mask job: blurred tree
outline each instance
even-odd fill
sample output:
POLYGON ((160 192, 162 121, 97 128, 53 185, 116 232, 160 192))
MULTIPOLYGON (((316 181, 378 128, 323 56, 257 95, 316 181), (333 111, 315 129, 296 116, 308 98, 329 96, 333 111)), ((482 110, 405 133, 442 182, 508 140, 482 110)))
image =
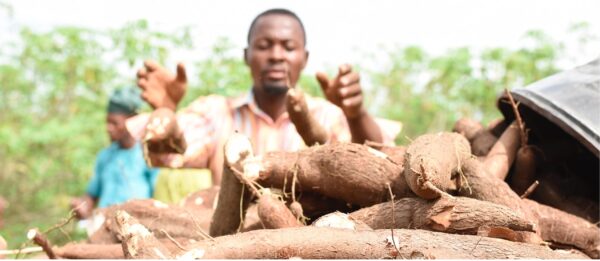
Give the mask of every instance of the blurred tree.
MULTIPOLYGON (((395 141, 400 144, 405 144, 418 135, 429 132, 449 130, 459 117, 471 117, 486 123, 501 116, 496 107, 496 99, 503 89, 523 86, 560 71, 557 65, 560 59, 565 59, 565 43, 553 40, 550 36, 539 30, 534 30, 526 33, 523 39, 523 47, 515 50, 501 47, 486 49, 475 55, 467 47, 449 50, 446 54, 436 57, 431 57, 419 47, 411 46, 386 50, 388 54, 384 69, 367 71, 375 86, 369 94, 367 100, 372 105, 377 105, 378 109, 374 110, 378 115, 399 120, 404 123, 403 134, 395 141)), ((569 31, 578 35, 579 48, 583 49, 591 43, 596 43, 597 38, 589 32, 586 23, 574 27, 569 31)))

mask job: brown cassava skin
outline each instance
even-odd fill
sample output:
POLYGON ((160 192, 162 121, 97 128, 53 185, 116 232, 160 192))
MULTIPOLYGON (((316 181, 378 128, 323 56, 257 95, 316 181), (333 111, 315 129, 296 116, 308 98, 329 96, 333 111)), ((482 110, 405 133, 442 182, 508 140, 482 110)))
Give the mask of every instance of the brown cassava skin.
POLYGON ((510 124, 510 122, 508 122, 504 119, 503 118, 499 118, 494 120, 493 120, 488 124, 489 125, 485 128, 489 131, 496 137, 500 137, 505 130, 510 124))
POLYGON ((478 156, 483 156, 487 155, 491 148, 498 139, 488 128, 484 128, 479 122, 474 120, 470 118, 460 118, 455 124, 452 131, 460 134, 464 136, 469 142, 471 146, 471 150, 473 155, 478 156))
POLYGON ((125 258, 132 259, 160 259, 173 258, 171 251, 166 248, 154 235, 136 220, 124 211, 117 211, 115 215, 115 222, 118 227, 118 232, 122 241, 122 247, 125 258))
POLYGON ((402 167, 404 166, 404 159, 406 152, 406 147, 398 146, 384 146, 379 149, 379 150, 384 153, 395 163, 396 163, 402 167))
POLYGON ((566 203, 565 211, 581 217, 593 223, 598 223, 599 221, 600 210, 599 207, 598 202, 595 202, 589 198, 577 196, 570 196, 565 199, 566 203))
POLYGON ((101 227, 88 239, 88 243, 95 244, 108 244, 122 242, 116 237, 117 226, 114 220, 115 215, 117 211, 122 210, 127 212, 138 220, 159 238, 163 238, 167 236, 162 231, 166 231, 171 237, 178 238, 189 238, 199 240, 204 238, 200 230, 207 231, 209 226, 212 214, 212 209, 199 207, 190 208, 173 205, 167 205, 161 202, 150 199, 145 199, 141 200, 131 200, 127 202, 100 210, 100 213, 105 216, 105 221, 101 227))
POLYGON ((561 210, 585 219, 592 223, 598 222, 600 210, 597 203, 587 198, 578 196, 565 196, 559 185, 550 180, 546 179, 546 177, 540 177, 540 184, 534 193, 532 198, 538 202, 561 210))
MULTIPOLYGON (((478 156, 483 156, 487 155, 491 148, 498 139, 492 132, 489 128, 484 128, 479 122, 469 118, 461 118, 456 122, 452 131, 460 134, 464 136, 469 142, 471 146, 471 150, 473 155, 478 156)), ((499 124, 493 122, 491 124, 499 124)), ((501 120, 497 120, 498 122, 501 120)))
POLYGON ((540 204, 532 200, 524 199, 530 212, 537 217, 538 223, 540 227, 541 237, 545 240, 558 243, 562 245, 575 246, 579 248, 591 257, 596 259, 600 258, 600 230, 596 225, 592 224, 581 218, 545 205, 540 204))
MULTIPOLYGON (((102 244, 74 243, 70 243, 60 247, 54 247, 53 250, 60 258, 67 259, 125 259, 123 252, 123 248, 121 243, 102 244)), ((165 246, 171 253, 181 251, 180 246, 184 247, 197 241, 192 239, 180 238, 173 238, 178 243, 176 244, 169 238, 158 239, 163 246, 165 246)))
MULTIPOLYGON (((263 186, 270 187, 282 188, 284 183, 291 187, 295 168, 297 171, 296 191, 311 191, 329 197, 342 200, 348 203, 364 206, 368 206, 385 201, 389 196, 388 183, 397 198, 412 195, 401 173, 402 167, 392 161, 384 154, 364 145, 349 143, 333 143, 319 146, 315 146, 296 152, 270 152, 265 154, 262 159, 263 169, 260 173, 259 181, 263 186)), ((285 191, 290 191, 289 186, 285 191)))
POLYGON ((60 257, 66 259, 124 259, 123 249, 121 244, 83 244, 71 243, 61 247, 56 247, 52 250, 60 257))
POLYGON ((488 130, 481 130, 471 142, 471 146, 472 154, 476 156, 484 156, 488 155, 491 149, 497 141, 499 139, 488 130))
POLYGON ((518 195, 522 195, 528 188, 531 184, 535 182, 536 175, 537 161, 534 149, 535 148, 529 145, 525 145, 518 149, 515 161, 515 168, 510 180, 511 182, 511 186, 518 195))
POLYGON ((471 159, 464 164, 464 171, 469 187, 464 187, 459 190, 459 195, 487 201, 506 206, 517 212, 533 222, 537 224, 537 230, 544 240, 564 245, 575 247, 581 250, 592 258, 600 258, 600 228, 583 219, 565 212, 543 205, 531 200, 525 199, 521 199, 505 182, 486 173, 482 165, 477 160, 471 159))
POLYGON ((51 245, 45 235, 41 233, 38 229, 32 229, 36 232, 35 233, 32 238, 29 238, 32 231, 32 230, 29 231, 27 237, 31 240, 37 245, 41 247, 46 254, 49 259, 57 259, 57 257, 53 250, 51 245))
POLYGON ((260 220, 250 223, 244 222, 244 226, 240 231, 241 233, 250 231, 262 229, 266 229, 266 227, 262 224, 260 220))
MULTIPOLYGON (((202 258, 241 258, 245 259, 258 258, 287 258, 294 257, 324 259, 342 258, 346 259, 399 257, 392 244, 387 239, 391 236, 390 229, 374 231, 357 231, 327 228, 303 227, 272 230, 262 230, 217 238, 213 241, 209 240, 183 245, 186 249, 202 249, 208 252, 202 258)), ((535 258, 560 259, 586 259, 585 255, 575 252, 555 251, 545 247, 529 244, 516 243, 504 240, 475 236, 450 234, 420 230, 394 229, 395 240, 404 258, 457 258, 470 259, 535 258)), ((120 244, 101 245, 82 244, 70 244, 53 250, 61 257, 77 259, 124 259, 123 249, 120 244)), ((186 252, 179 249, 169 248, 180 256, 186 252)))
POLYGON ((257 204, 251 204, 248 208, 246 212, 246 215, 243 224, 243 228, 240 229, 240 232, 245 232, 254 230, 259 229, 263 229, 265 228, 263 224, 262 224, 259 216, 258 215, 258 209, 257 204))
POLYGON ((510 167, 513 163, 520 145, 520 130, 516 122, 512 122, 505 130, 498 140, 490 150, 482 163, 486 166, 486 170, 489 175, 504 180, 508 174, 510 167))
MULTIPOLYGON (((402 229, 394 230, 394 242, 398 243, 399 254, 393 245, 391 239, 391 233, 389 229, 372 231, 367 230, 357 231, 346 229, 316 227, 309 226, 305 227, 270 230, 259 230, 202 241, 188 246, 188 249, 205 250, 203 258, 212 259, 285 259, 296 257, 307 259, 354 259, 407 258, 432 258, 493 259, 516 258, 549 258, 553 259, 576 258, 587 258, 583 254, 564 251, 555 251, 539 245, 517 243, 499 239, 467 235, 459 235, 419 230, 408 230, 402 229)), ((183 251, 177 254, 182 255, 183 251)))
POLYGON ((265 228, 270 229, 282 228, 291 227, 296 227, 303 226, 287 207, 283 201, 277 199, 271 194, 261 195, 258 200, 257 207, 258 211, 258 215, 261 221, 265 228))
POLYGON ((428 134, 420 136, 416 139, 407 147, 404 166, 404 176, 408 185, 414 193, 423 198, 428 199, 438 198, 441 193, 425 186, 428 181, 439 190, 447 192, 451 192, 456 189, 457 175, 462 163, 471 156, 469 143, 462 135, 455 133, 439 133, 437 134, 428 134))
POLYGON ((456 121, 452 131, 460 134, 464 136, 470 142, 472 142, 479 132, 484 129, 482 124, 479 122, 473 119, 469 118, 462 118, 457 121, 456 121))
POLYGON ((420 198, 406 198, 395 200, 393 211, 391 202, 382 203, 353 212, 349 216, 356 220, 362 221, 374 229, 399 228, 413 228, 452 233, 469 234, 475 235, 483 227, 505 227, 517 231, 533 231, 533 223, 519 216, 513 211, 507 207, 493 203, 462 197, 442 198, 432 201, 425 200, 420 198))
POLYGON ((181 205, 188 209, 194 208, 203 209, 211 209, 215 206, 216 200, 220 190, 220 186, 212 186, 212 187, 194 192, 188 195, 180 201, 179 205, 181 205))
POLYGON ((247 189, 243 189, 243 185, 240 181, 234 174, 229 165, 225 162, 223 169, 219 194, 217 204, 212 217, 209 233, 212 237, 216 237, 236 233, 239 228, 241 223, 245 216, 250 202, 250 195, 247 189), (244 202, 240 202, 241 199, 244 202))
POLYGON ((290 203, 288 207, 290 211, 294 216, 298 220, 299 220, 304 217, 304 212, 302 206, 299 202, 295 201, 291 203, 290 203))
POLYGON ((327 142, 329 136, 321 124, 319 124, 309 110, 303 92, 299 89, 289 89, 287 93, 286 108, 291 121, 307 146, 311 146, 315 144, 323 144, 327 142))
POLYGON ((499 238, 505 239, 510 241, 541 245, 548 245, 538 234, 534 232, 520 231, 516 231, 503 227, 482 227, 477 233, 477 235, 481 236, 499 238))

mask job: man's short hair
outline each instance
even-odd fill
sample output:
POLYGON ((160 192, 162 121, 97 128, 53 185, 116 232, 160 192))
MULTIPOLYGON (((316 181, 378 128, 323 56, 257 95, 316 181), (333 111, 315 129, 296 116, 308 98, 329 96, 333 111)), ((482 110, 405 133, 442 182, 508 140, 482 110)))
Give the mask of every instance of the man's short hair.
POLYGON ((302 22, 298 16, 293 12, 287 9, 280 8, 276 8, 274 9, 270 9, 263 12, 254 18, 254 19, 251 24, 249 29, 247 39, 249 45, 250 43, 250 39, 254 28, 256 23, 261 17, 274 14, 288 16, 298 21, 299 24, 302 30, 302 32, 304 40, 304 46, 306 46, 306 42, 307 42, 305 29, 302 22))

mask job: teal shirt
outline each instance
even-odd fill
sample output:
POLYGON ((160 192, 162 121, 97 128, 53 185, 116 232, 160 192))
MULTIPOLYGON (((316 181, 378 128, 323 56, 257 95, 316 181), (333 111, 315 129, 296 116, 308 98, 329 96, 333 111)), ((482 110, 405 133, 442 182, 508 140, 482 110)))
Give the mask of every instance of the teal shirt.
POLYGON ((121 148, 117 142, 113 142, 109 147, 102 150, 98 155, 96 161, 95 172, 87 188, 87 193, 91 196, 98 199, 98 207, 102 208, 112 205, 122 203, 131 199, 140 199, 152 197, 158 173, 158 169, 153 169, 148 167, 144 159, 140 143, 136 143, 133 147, 126 149, 121 148))

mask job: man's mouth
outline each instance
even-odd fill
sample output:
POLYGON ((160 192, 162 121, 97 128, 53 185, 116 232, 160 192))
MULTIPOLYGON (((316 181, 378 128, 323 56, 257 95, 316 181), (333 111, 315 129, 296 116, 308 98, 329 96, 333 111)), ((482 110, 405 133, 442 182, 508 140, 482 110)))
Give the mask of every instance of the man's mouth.
POLYGON ((270 80, 284 80, 287 76, 286 72, 287 71, 283 70, 272 69, 270 70, 265 71, 265 77, 270 80))

